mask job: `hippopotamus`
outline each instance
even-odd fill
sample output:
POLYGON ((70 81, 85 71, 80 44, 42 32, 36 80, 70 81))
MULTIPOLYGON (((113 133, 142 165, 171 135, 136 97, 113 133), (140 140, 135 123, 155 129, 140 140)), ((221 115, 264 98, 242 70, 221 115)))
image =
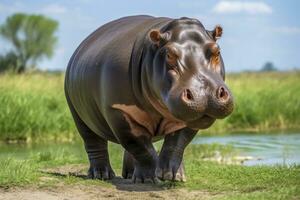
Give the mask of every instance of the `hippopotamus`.
POLYGON ((90 164, 88 172, 88 177, 96 179, 112 179, 115 174, 110 164, 108 152, 108 141, 120 144, 124 149, 122 176, 135 182, 170 180, 185 181, 186 177, 184 171, 183 158, 184 150, 199 130, 208 128, 217 120, 228 116, 233 110, 233 97, 225 82, 225 72, 224 65, 217 40, 222 36, 222 28, 218 25, 211 31, 205 29, 201 22, 196 19, 184 17, 177 19, 141 15, 121 18, 110 22, 102 26, 92 33, 81 43, 72 56, 68 64, 65 76, 65 95, 72 115, 79 133, 83 140, 90 164), (158 154, 152 143, 164 139, 161 149, 158 154))

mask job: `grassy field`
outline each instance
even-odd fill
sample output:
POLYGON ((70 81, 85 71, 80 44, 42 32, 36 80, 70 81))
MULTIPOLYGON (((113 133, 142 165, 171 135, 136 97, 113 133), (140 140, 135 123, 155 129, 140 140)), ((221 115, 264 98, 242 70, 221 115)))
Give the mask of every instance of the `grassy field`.
MULTIPOLYGON (((7 75, 0 75, 0 140, 61 140, 59 141, 71 140, 77 137, 76 131, 65 100, 63 89, 63 75, 43 74, 7 75)), ((224 133, 240 131, 264 131, 300 129, 300 72, 290 72, 282 73, 274 72, 272 73, 250 73, 234 74, 228 75, 226 80, 234 95, 236 104, 235 109, 232 115, 224 120, 220 120, 204 133, 224 133)))
MULTIPOLYGON (((209 156, 213 151, 218 150, 229 154, 233 153, 227 147, 221 146, 213 146, 190 145, 185 152, 185 165, 187 176, 187 183, 177 183, 163 182, 155 186, 151 185, 147 185, 146 191, 157 191, 160 189, 176 189, 170 192, 185 190, 190 191, 205 191, 206 194, 213 195, 217 195, 218 199, 300 199, 300 166, 277 166, 273 167, 267 166, 252 166, 224 165, 211 162, 203 161, 203 157, 209 156)), ((98 180, 87 180, 78 175, 82 170, 85 174, 88 166, 86 156, 82 144, 56 144, 53 146, 41 145, 39 148, 32 146, 27 150, 23 148, 11 152, 11 146, 4 147, 0 157, 0 194, 3 187, 7 192, 16 187, 27 188, 34 188, 39 191, 49 188, 54 191, 59 187, 70 185, 71 187, 86 185, 91 188, 95 185, 100 185, 101 190, 108 188, 114 188, 115 182, 106 182, 98 180), (79 173, 71 173, 73 164, 81 164, 85 167, 75 169, 79 173)), ((122 150, 120 145, 110 144, 110 158, 113 168, 119 177, 121 173, 121 166, 122 150)), ((186 197, 187 198, 193 193, 188 193, 186 197)), ((135 185, 135 189, 140 187, 140 185, 135 185)), ((68 192, 66 188, 64 192, 68 192)))
POLYGON ((43 74, 30 74, 25 75, 4 75, 0 76, 0 140, 59 140, 72 140, 76 132, 74 123, 70 113, 64 96, 63 83, 64 79, 63 75, 43 74))

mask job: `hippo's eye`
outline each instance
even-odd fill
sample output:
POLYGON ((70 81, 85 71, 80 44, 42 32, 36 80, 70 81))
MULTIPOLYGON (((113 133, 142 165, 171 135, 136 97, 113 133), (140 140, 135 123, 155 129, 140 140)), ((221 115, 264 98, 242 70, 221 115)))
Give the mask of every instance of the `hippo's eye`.
POLYGON ((176 51, 172 48, 167 48, 166 53, 166 60, 169 66, 170 65, 172 67, 176 67, 178 57, 176 51))
POLYGON ((217 52, 210 57, 209 61, 210 65, 209 63, 209 68, 213 70, 214 71, 218 71, 216 72, 220 71, 220 53, 219 51, 217 52))
POLYGON ((208 60, 213 59, 211 58, 219 57, 220 53, 220 49, 218 45, 215 43, 208 43, 206 46, 206 50, 205 55, 208 60))
POLYGON ((220 55, 220 51, 219 51, 215 52, 215 53, 211 55, 210 60, 213 62, 218 62, 219 60, 220 55))

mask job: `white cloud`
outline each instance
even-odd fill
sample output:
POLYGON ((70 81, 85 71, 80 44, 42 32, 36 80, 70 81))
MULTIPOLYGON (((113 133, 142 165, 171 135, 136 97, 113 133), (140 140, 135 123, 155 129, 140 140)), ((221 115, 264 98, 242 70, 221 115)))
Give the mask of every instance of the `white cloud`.
POLYGON ((241 1, 221 1, 215 5, 213 9, 213 12, 221 14, 234 13, 238 13, 257 14, 268 14, 272 13, 272 7, 267 4, 263 2, 259 2, 247 1, 249 2, 241 1))
POLYGON ((67 11, 65 7, 61 5, 57 4, 48 4, 50 5, 46 5, 43 9, 42 7, 42 13, 53 14, 63 14, 67 11))

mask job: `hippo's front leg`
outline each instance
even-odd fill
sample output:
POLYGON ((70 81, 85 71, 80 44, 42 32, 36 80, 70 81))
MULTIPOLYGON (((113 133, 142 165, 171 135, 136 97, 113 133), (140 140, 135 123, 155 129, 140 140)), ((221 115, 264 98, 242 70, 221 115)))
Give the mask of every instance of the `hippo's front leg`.
POLYGON ((143 141, 143 144, 139 145, 136 145, 136 147, 129 148, 125 149, 132 154, 135 159, 133 176, 132 178, 134 183, 139 181, 143 183, 146 181, 150 181, 154 183, 157 182, 156 174, 155 173, 158 161, 158 156, 152 144, 151 140, 147 141, 143 141))
POLYGON ((185 181, 185 175, 183 163, 183 157, 184 151, 186 147, 191 141, 196 134, 196 131, 186 128, 166 136, 160 153, 159 158, 158 166, 156 171, 157 177, 163 180, 168 180, 185 181))
MULTIPOLYGON (((151 135, 148 134, 146 130, 134 121, 132 119, 128 114, 124 112, 117 112, 110 112, 109 114, 110 124, 113 129, 114 133, 118 139, 119 143, 123 146, 126 151, 128 155, 131 155, 133 161, 134 169, 132 173, 128 166, 124 166, 123 170, 127 170, 126 174, 132 174, 132 178, 133 182, 142 182, 142 183, 150 181, 155 183, 158 180, 155 173, 158 161, 158 156, 156 151, 152 143, 151 139, 151 135)), ((129 176, 124 173, 123 174, 125 178, 129 178, 131 175, 129 176)))
POLYGON ((144 183, 149 181, 154 183, 158 181, 157 180, 155 172, 157 167, 158 160, 158 156, 154 148, 150 139, 146 137, 142 136, 143 137, 128 137, 120 143, 126 150, 124 155, 123 172, 122 174, 124 178, 132 178, 133 182, 140 182, 144 183))

